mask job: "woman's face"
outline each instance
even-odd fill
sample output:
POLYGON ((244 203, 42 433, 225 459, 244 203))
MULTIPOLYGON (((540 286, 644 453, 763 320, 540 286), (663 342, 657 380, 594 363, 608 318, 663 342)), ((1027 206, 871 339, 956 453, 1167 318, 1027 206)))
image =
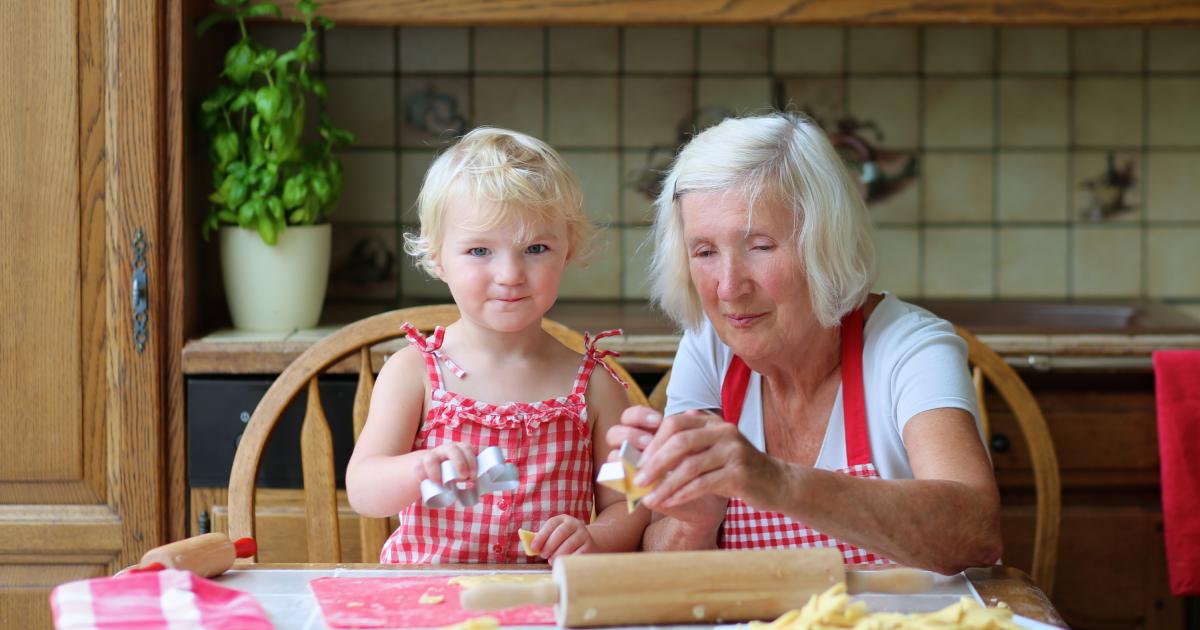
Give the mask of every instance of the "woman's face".
POLYGON ((705 313, 721 339, 738 355, 748 360, 772 355, 789 346, 788 340, 820 324, 812 312, 808 285, 797 246, 791 211, 779 202, 760 197, 751 220, 747 198, 738 189, 722 192, 698 192, 685 195, 681 201, 685 246, 687 250, 691 278, 702 302, 705 313))

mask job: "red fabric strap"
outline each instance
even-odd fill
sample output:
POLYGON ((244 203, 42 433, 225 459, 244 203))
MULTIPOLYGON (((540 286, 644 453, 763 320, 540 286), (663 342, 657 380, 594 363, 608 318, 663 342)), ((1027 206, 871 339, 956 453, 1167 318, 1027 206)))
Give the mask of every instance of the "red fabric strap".
MULTIPOLYGON (((845 316, 842 323, 841 347, 844 426, 846 441, 847 467, 871 464, 870 446, 866 418, 862 362, 864 317, 863 308, 859 307, 845 316)), ((749 382, 750 370, 743 360, 735 355, 729 365, 722 381, 721 394, 722 415, 726 421, 735 424, 739 422, 749 382)))

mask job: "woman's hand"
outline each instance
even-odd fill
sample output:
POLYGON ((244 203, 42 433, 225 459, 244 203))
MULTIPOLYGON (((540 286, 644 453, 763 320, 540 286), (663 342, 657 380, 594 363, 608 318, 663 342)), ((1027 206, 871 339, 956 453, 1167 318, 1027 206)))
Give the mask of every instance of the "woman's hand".
POLYGON ((702 411, 690 411, 665 418, 644 451, 638 477, 633 481, 640 485, 656 484, 655 489, 642 500, 651 510, 680 518, 701 508, 705 514, 714 509, 712 496, 720 497, 722 509, 728 497, 737 496, 756 503, 773 482, 778 483, 778 462, 758 450, 741 435, 736 426, 711 413, 702 411), (694 502, 705 499, 700 505, 694 502))
POLYGON ((549 519, 544 523, 531 542, 530 547, 542 557, 547 558, 552 565, 556 557, 579 553, 588 553, 596 550, 596 545, 585 523, 579 519, 565 514, 560 514, 549 519))
POLYGON ((474 480, 476 476, 476 453, 470 445, 454 442, 445 442, 433 448, 417 452, 419 457, 416 467, 420 479, 428 479, 440 485, 444 483, 441 472, 441 465, 443 461, 451 461, 457 473, 460 480, 474 480))

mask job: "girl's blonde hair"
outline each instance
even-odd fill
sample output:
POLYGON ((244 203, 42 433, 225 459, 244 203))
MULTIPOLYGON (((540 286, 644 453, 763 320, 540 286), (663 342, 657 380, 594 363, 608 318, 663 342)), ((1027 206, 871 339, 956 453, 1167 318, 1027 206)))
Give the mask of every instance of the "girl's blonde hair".
POLYGON ((466 134, 436 159, 427 172, 416 203, 420 228, 419 234, 406 233, 404 248, 427 273, 434 276, 435 260, 445 232, 444 217, 450 198, 457 194, 465 195, 488 208, 474 228, 486 230, 514 221, 519 225, 518 234, 520 239, 528 238, 537 224, 548 221, 563 220, 566 224, 570 259, 584 261, 595 230, 585 212, 580 185, 571 169, 557 152, 544 142, 526 134, 492 127, 479 127, 466 134))
POLYGON ((791 211, 797 252, 806 273, 812 309, 823 327, 836 326, 844 315, 865 301, 875 275, 875 256, 870 219, 862 196, 823 131, 808 119, 793 114, 775 113, 767 115, 728 119, 696 136, 678 153, 656 202, 656 217, 651 236, 655 248, 652 261, 652 297, 667 314, 681 326, 695 329, 704 318, 701 302, 690 276, 680 205, 682 196, 695 192, 741 192, 746 198, 752 211, 761 201, 781 205, 791 211))

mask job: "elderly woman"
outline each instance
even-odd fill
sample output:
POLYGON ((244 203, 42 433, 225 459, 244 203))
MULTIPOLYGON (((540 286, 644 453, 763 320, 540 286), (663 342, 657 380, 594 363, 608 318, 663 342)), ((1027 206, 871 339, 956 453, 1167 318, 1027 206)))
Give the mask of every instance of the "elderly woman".
POLYGON ((871 294, 874 256, 869 217, 862 198, 823 132, 809 121, 789 114, 727 120, 697 135, 678 155, 659 196, 654 230, 653 295, 660 307, 685 330, 673 367, 665 418, 646 407, 632 407, 606 436, 611 445, 630 440, 645 451, 637 483, 657 485, 642 502, 657 514, 643 539, 646 550, 838 546, 848 563, 898 563, 948 573, 995 562, 1000 555, 999 498, 991 466, 980 436, 975 397, 966 362, 966 347, 949 323, 890 294, 871 294))

